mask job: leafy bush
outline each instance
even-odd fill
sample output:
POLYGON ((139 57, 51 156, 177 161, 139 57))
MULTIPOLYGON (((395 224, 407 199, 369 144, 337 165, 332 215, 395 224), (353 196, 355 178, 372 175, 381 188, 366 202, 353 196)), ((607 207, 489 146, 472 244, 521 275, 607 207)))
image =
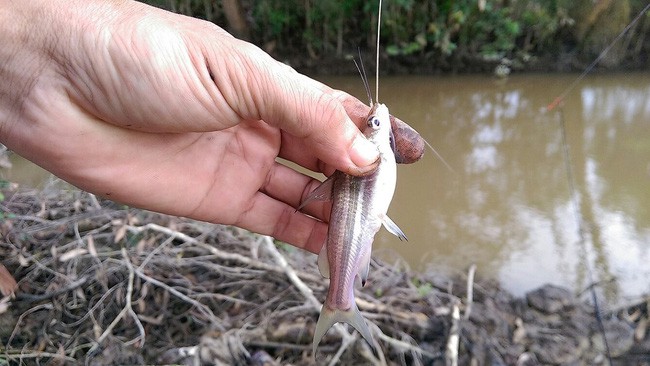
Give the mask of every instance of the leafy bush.
MULTIPOLYGON (((580 27, 572 17, 589 13, 591 2, 564 0, 515 1, 499 0, 392 0, 384 2, 381 43, 387 55, 393 57, 415 57, 427 59, 469 59, 487 61, 498 61, 504 58, 527 60, 530 55, 544 55, 555 58, 566 44, 573 46, 580 27)), ((237 3, 250 32, 251 41, 278 55, 310 57, 317 59, 356 53, 357 47, 374 50, 378 0, 365 1, 361 0, 244 0, 237 3)), ((145 0, 150 4, 210 20, 227 28, 228 20, 222 10, 227 0, 145 0)), ((633 32, 629 39, 636 42, 634 55, 647 54, 650 46, 643 35, 649 27, 650 15, 633 32)), ((645 0, 621 0, 629 4, 631 12, 640 11, 645 5, 645 0)))

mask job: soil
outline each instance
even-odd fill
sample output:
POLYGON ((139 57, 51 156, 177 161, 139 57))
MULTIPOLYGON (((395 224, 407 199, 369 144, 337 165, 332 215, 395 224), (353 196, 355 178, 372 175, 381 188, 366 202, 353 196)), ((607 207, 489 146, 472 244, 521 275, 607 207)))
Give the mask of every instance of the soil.
POLYGON ((598 322, 588 296, 579 297, 565 288, 547 285, 518 298, 512 296, 492 281, 468 274, 450 278, 434 273, 414 273, 396 265, 373 260, 367 285, 357 289, 357 304, 374 331, 375 351, 354 331, 341 327, 331 330, 323 340, 314 359, 311 350, 312 335, 319 309, 315 302, 324 300, 328 282, 319 275, 314 255, 237 228, 209 224, 130 208, 59 184, 37 191, 8 185, 0 191, 5 196, 0 205, 0 269, 6 268, 9 278, 0 274, 0 290, 5 295, 0 304, 0 364, 69 364, 112 365, 137 364, 232 365, 304 365, 336 363, 342 365, 450 365, 607 365, 604 333, 614 365, 650 365, 650 336, 648 332, 650 297, 599 314, 602 322, 598 322))

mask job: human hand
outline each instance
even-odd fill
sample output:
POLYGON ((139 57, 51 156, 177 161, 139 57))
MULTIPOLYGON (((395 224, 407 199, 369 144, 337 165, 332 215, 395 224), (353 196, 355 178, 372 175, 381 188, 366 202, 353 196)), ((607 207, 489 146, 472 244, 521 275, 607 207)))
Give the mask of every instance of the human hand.
MULTIPOLYGON (((14 9, 4 5, 3 15, 14 18, 2 24, 14 26, 5 34, 10 40, 2 55, 3 84, 0 137, 6 145, 66 180, 91 192, 138 207, 213 222, 237 225, 317 252, 324 239, 327 225, 294 209, 317 182, 274 161, 278 155, 311 169, 330 173, 336 168, 356 175, 372 168, 376 153, 346 114, 343 105, 359 109, 355 99, 294 72, 251 45, 235 39, 212 24, 159 10, 136 2, 81 2, 60 8, 55 1, 33 1, 14 9)), ((308 212, 316 218, 326 220, 326 205, 308 212)))
POLYGON ((0 87, 0 141, 22 155, 82 189, 141 208, 217 223, 237 225, 317 253, 325 239, 329 207, 325 204, 311 205, 307 215, 294 210, 318 182, 275 161, 278 156, 313 170, 331 174, 335 169, 358 175, 373 170, 377 149, 361 135, 355 122, 362 123, 369 108, 355 98, 317 82, 276 61, 255 46, 234 38, 213 24, 175 14, 132 1, 82 1, 61 3, 51 0, 1 4, 0 10, 4 46, 0 53, 0 74, 5 81, 0 87))

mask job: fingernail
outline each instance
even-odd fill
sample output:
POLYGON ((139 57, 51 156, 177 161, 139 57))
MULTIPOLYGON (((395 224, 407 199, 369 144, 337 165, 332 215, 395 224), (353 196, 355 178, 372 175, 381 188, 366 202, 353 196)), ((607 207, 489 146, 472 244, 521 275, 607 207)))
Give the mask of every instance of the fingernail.
POLYGON ((370 167, 377 161, 379 157, 379 153, 377 147, 371 142, 361 135, 357 135, 352 145, 350 154, 352 162, 361 170, 365 170, 362 168, 370 167))

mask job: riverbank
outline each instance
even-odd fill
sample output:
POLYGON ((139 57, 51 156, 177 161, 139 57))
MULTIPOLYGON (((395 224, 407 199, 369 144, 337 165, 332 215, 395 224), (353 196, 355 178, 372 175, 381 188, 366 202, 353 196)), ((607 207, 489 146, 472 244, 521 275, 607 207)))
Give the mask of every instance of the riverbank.
MULTIPOLYGON (((328 284, 317 272, 315 256, 240 229, 204 223, 132 209, 59 184, 36 191, 5 183, 0 204, 0 262, 18 283, 14 290, 10 277, 0 275, 1 291, 15 293, 0 302, 0 363, 38 362, 106 364, 191 364, 196 360, 214 364, 311 365, 311 337, 318 313, 317 301, 323 301, 328 284)), ((339 364, 444 365, 446 359, 456 358, 461 365, 605 364, 604 346, 591 306, 565 289, 548 286, 529 292, 525 298, 515 298, 479 274, 446 279, 434 273, 414 273, 384 262, 373 261, 367 286, 357 291, 357 302, 366 319, 376 325, 372 330, 386 360, 376 358, 355 332, 347 332, 343 326, 329 332, 319 347, 318 364, 326 364, 338 360, 339 364)), ((602 315, 614 364, 650 365, 650 337, 647 333, 649 298, 602 315)))
MULTIPOLYGON (((579 73, 587 69, 592 61, 579 60, 574 52, 555 55, 549 55, 529 58, 525 61, 504 57, 495 59, 476 57, 454 58, 433 58, 424 56, 391 57, 383 55, 380 60, 380 72, 382 76, 395 75, 439 75, 492 74, 499 77, 504 77, 517 73, 548 73, 552 74, 573 73, 579 73)), ((313 76, 336 75, 358 75, 358 71, 352 60, 357 54, 350 53, 343 57, 330 56, 317 59, 310 59, 300 55, 295 56, 275 55, 275 57, 304 74, 313 76)), ((648 64, 644 61, 633 60, 620 64, 615 67, 598 65, 590 70, 590 74, 611 74, 625 72, 646 71, 648 64)), ((362 56, 366 70, 375 70, 375 56, 369 52, 362 56)))
MULTIPOLYGON (((647 2, 638 0, 601 1, 596 3, 588 0, 527 2, 495 1, 444 2, 430 0, 426 1, 383 1, 380 47, 383 74, 422 74, 495 72, 580 72, 599 57, 598 68, 611 71, 647 70, 650 44, 647 2), (607 56, 601 53, 609 49, 607 56)), ((186 15, 208 20, 224 28, 236 37, 252 42, 279 60, 290 64, 300 71, 313 75, 334 75, 357 73, 349 58, 357 56, 359 48, 367 54, 366 61, 373 60, 376 44, 378 2, 351 1, 344 3, 332 0, 291 2, 274 0, 206 2, 202 0, 144 0, 144 2, 186 15)))

